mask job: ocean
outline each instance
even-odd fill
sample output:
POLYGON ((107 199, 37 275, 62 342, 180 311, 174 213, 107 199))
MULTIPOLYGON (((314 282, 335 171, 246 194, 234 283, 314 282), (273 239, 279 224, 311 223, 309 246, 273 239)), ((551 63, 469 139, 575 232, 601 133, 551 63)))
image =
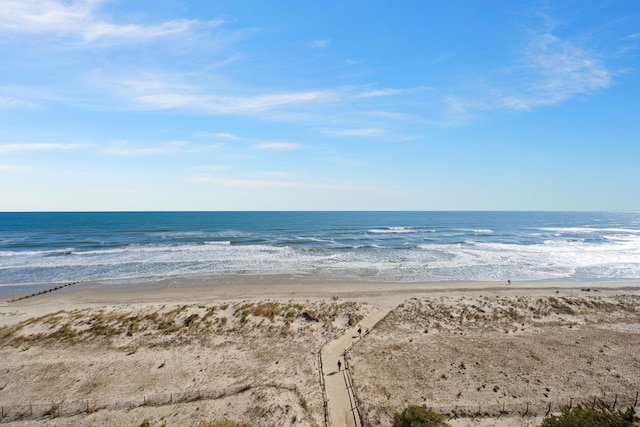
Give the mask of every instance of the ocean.
POLYGON ((617 281, 640 279, 640 212, 117 212, 87 213, 0 213, 0 295, 72 282, 96 282, 122 284, 148 282, 171 278, 286 275, 301 278, 389 282, 453 281, 532 281, 536 280, 617 281))

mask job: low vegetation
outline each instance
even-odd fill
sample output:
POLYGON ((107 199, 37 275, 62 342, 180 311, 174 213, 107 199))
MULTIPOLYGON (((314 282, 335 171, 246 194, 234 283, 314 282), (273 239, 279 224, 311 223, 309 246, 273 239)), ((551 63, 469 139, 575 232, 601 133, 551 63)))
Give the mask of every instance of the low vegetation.
POLYGON ((355 325, 364 317, 363 306, 350 302, 281 302, 265 301, 261 302, 238 302, 234 304, 162 306, 150 310, 132 311, 126 307, 108 311, 76 310, 68 312, 61 311, 0 328, 0 345, 4 347, 14 347, 26 352, 33 344, 43 345, 64 343, 70 345, 83 343, 108 344, 114 347, 126 347, 128 355, 134 355, 141 346, 154 347, 179 343, 184 344, 218 335, 257 333, 270 335, 289 336, 307 333, 318 333, 329 337, 342 327, 355 325))
POLYGON ((398 307, 389 317, 412 318, 417 329, 427 334, 447 332, 462 333, 474 330, 485 330, 490 329, 508 334, 525 332, 529 328, 538 326, 557 325, 569 328, 582 324, 600 324, 605 316, 609 322, 615 317, 622 319, 632 317, 637 319, 640 314, 638 299, 633 296, 621 296, 608 299, 558 296, 534 298, 528 297, 483 297, 478 300, 471 299, 454 302, 413 298, 398 307))
POLYGON ((409 406, 400 413, 395 413, 393 420, 393 427, 446 427, 450 425, 445 422, 442 416, 422 406, 409 406))
POLYGON ((544 419, 540 427, 629 427, 638 426, 640 419, 636 416, 634 408, 630 407, 624 411, 612 409, 608 404, 600 403, 597 407, 591 408, 578 407, 571 409, 563 409, 561 415, 551 415, 544 419))

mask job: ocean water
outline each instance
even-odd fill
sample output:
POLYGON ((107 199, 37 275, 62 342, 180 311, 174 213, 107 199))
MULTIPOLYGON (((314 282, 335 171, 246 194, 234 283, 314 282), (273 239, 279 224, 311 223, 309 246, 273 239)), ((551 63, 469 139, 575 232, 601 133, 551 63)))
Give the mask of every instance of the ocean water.
POLYGON ((97 281, 109 283, 135 283, 175 277, 256 275, 290 275, 305 278, 336 278, 382 282, 548 280, 597 281, 640 279, 640 212, 321 212, 111 212, 107 213, 0 213, 0 291, 59 283, 97 281))

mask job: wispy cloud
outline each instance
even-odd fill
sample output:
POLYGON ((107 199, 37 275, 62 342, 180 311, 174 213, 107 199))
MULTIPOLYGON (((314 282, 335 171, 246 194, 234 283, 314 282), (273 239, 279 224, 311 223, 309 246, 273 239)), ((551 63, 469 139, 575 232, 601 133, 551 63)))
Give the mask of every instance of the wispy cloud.
POLYGON ((344 129, 328 130, 324 130, 323 133, 329 136, 371 136, 378 135, 384 133, 383 129, 375 128, 363 128, 361 129, 344 129))
POLYGON ((193 87, 166 74, 162 75, 155 73, 147 72, 134 78, 126 78, 118 80, 109 81, 108 77, 101 75, 97 76, 98 79, 105 80, 109 83, 122 88, 126 91, 136 93, 160 92, 173 91, 186 91, 193 90, 193 87))
POLYGON ((203 25, 209 27, 219 25, 221 21, 203 23, 196 20, 175 20, 153 24, 116 24, 99 19, 96 15, 96 11, 105 2, 101 0, 77 0, 68 2, 56 0, 4 0, 0 13, 0 31, 13 33, 71 35, 87 42, 110 40, 135 40, 144 41, 184 33, 203 25))
POLYGON ((261 150, 276 151, 288 151, 301 149, 302 145, 297 143, 283 142, 266 142, 257 145, 257 148, 261 150))
POLYGON ((533 39, 526 56, 527 66, 535 72, 539 73, 540 78, 529 85, 529 93, 542 93, 536 102, 535 96, 533 103, 557 103, 577 94, 588 93, 608 87, 611 80, 610 74, 602 62, 598 59, 597 55, 569 41, 563 40, 555 36, 549 31, 533 39))
POLYGON ((35 103, 25 100, 23 100, 12 97, 0 96, 0 108, 31 108, 35 107, 35 103))
POLYGON ((52 151, 69 150, 80 149, 88 147, 90 145, 79 144, 51 143, 27 143, 23 144, 0 144, 0 154, 3 154, 15 152, 23 152, 46 151, 52 151))
POLYGON ((135 147, 126 141, 118 141, 112 143, 102 151, 107 154, 121 156, 139 156, 160 155, 173 154, 184 150, 188 146, 188 142, 182 141, 174 141, 150 147, 135 147))
POLYGON ((261 175, 268 177, 278 178, 282 179, 286 178, 290 178, 292 175, 291 173, 284 171, 266 171, 261 173, 261 175))
POLYGON ((7 172, 28 172, 33 170, 33 168, 19 165, 4 164, 0 164, 0 173, 7 172))
POLYGON ((432 90, 433 88, 425 86, 417 86, 419 87, 401 89, 391 88, 386 88, 374 90, 365 91, 357 94, 355 98, 369 98, 387 96, 401 95, 408 94, 416 94, 422 92, 426 90, 432 90))
POLYGON ((324 183, 306 182, 298 180, 270 179, 261 179, 221 177, 212 175, 198 175, 187 178, 188 182, 211 184, 220 187, 259 189, 270 188, 310 189, 340 191, 371 191, 371 189, 346 183, 324 183))
POLYGON ((330 40, 322 39, 318 39, 320 40, 315 40, 311 42, 311 47, 318 48, 327 48, 330 44, 330 40))
POLYGON ((223 165, 201 165, 197 166, 194 166, 190 168, 190 170, 197 171, 218 171, 232 169, 232 167, 231 166, 223 165))
POLYGON ((240 140, 243 138, 240 138, 230 133, 210 133, 206 135, 209 136, 219 139, 232 140, 240 140))
POLYGON ((185 109, 199 111, 207 114, 218 115, 248 114, 257 113, 288 106, 321 102, 328 102, 336 98, 336 94, 328 89, 318 91, 310 91, 270 94, 251 96, 234 96, 169 93, 163 93, 139 96, 136 101, 145 106, 157 109, 185 109))
POLYGON ((525 111, 545 106, 555 105, 580 94, 589 94, 608 87, 611 83, 611 75, 597 53, 591 51, 569 40, 564 40, 553 34, 553 28, 548 28, 543 31, 532 33, 519 64, 507 70, 502 70, 501 77, 504 82, 492 81, 480 86, 483 92, 474 89, 475 95, 451 95, 443 98, 444 103, 448 106, 450 112, 461 114, 482 110, 506 110, 525 111))
POLYGON ((359 98, 366 98, 382 96, 386 96, 395 95, 404 92, 403 90, 387 88, 388 89, 383 89, 365 92, 361 93, 356 96, 359 98))
POLYGON ((411 115, 406 113, 399 112, 385 111, 366 111, 365 115, 383 118, 388 119, 396 119, 407 118, 411 117, 411 115))
POLYGON ((288 151, 299 150, 305 148, 304 145, 293 142, 271 141, 263 141, 265 140, 242 137, 229 133, 219 132, 221 133, 202 133, 198 135, 222 140, 233 141, 253 144, 253 148, 266 151, 288 151))

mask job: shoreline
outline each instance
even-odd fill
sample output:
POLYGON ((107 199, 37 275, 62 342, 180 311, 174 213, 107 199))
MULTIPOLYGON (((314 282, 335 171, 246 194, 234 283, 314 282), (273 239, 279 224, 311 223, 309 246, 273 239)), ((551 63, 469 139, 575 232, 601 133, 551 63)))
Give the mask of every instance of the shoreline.
POLYGON ((493 280, 470 280, 460 279, 403 281, 385 280, 367 277, 333 275, 299 274, 278 273, 274 274, 252 274, 204 274, 147 279, 143 278, 124 280, 116 280, 104 279, 80 281, 73 279, 57 282, 6 284, 0 285, 0 300, 12 295, 18 296, 35 294, 46 290, 50 291, 55 288, 73 285, 84 288, 107 288, 115 290, 131 290, 154 289, 169 287, 187 287, 233 285, 283 285, 289 283, 295 283, 301 285, 380 285, 397 286, 426 285, 447 287, 453 284, 494 284, 498 285, 517 284, 543 285, 547 284, 568 285, 591 285, 600 287, 611 285, 635 285, 640 286, 640 278, 619 279, 581 278, 557 278, 522 280, 515 279, 493 280))
POLYGON ((0 298, 0 326, 59 310, 72 310, 79 307, 88 308, 101 305, 191 303, 208 303, 239 300, 312 301, 335 299, 364 303, 386 308, 397 306, 407 299, 418 296, 429 297, 476 295, 484 293, 507 295, 548 296, 555 294, 569 296, 593 294, 598 295, 640 294, 640 281, 570 282, 564 281, 482 282, 465 281, 439 282, 391 282, 302 280, 289 276, 246 276, 236 283, 229 283, 227 279, 202 277, 173 279, 135 284, 117 284, 98 282, 72 283, 53 292, 40 293, 23 299, 11 301, 6 295, 0 298), (22 314, 16 315, 18 309, 22 314))

